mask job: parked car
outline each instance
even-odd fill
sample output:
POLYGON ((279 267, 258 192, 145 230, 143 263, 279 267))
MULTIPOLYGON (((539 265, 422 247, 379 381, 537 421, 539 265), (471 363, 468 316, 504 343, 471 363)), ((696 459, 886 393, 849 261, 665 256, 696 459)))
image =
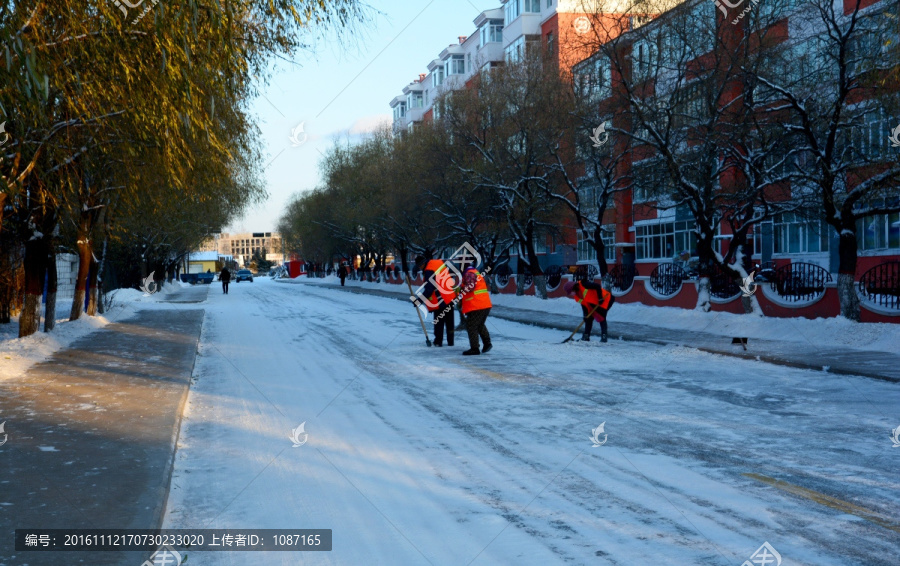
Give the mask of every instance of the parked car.
POLYGON ((237 283, 243 280, 253 282, 253 275, 251 271, 246 269, 241 269, 243 270, 238 270, 236 274, 234 279, 236 284, 237 283))

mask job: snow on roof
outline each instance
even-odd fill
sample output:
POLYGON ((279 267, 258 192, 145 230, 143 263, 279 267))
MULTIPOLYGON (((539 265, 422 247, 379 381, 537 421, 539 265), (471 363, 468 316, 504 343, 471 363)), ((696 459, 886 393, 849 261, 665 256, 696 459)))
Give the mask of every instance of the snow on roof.
POLYGON ((196 252, 189 254, 188 261, 216 261, 219 257, 218 252, 214 251, 206 251, 202 252, 196 252))

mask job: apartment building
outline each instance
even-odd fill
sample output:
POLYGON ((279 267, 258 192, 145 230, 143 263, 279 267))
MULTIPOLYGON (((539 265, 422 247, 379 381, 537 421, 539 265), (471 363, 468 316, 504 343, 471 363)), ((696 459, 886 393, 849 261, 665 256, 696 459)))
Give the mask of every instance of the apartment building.
MULTIPOLYGON (((608 262, 637 263, 640 272, 648 272, 661 262, 666 262, 683 252, 696 256, 693 219, 684 206, 667 208, 647 195, 659 194, 659 183, 665 182, 648 171, 655 164, 653 155, 637 156, 627 163, 635 185, 630 193, 618 196, 614 210, 609 211, 608 262)), ((757 263, 775 265, 801 261, 819 265, 833 273, 837 272, 837 233, 823 221, 785 212, 759 225, 754 234, 753 258, 757 263)), ((603 53, 597 53, 576 64, 573 69, 581 96, 591 97, 598 105, 598 122, 604 120, 620 128, 631 128, 609 103, 616 87, 615 75, 620 72, 603 53)), ((895 213, 876 216, 859 222, 860 273, 886 259, 900 260, 900 215, 895 213)), ((626 44, 630 52, 628 73, 638 76, 666 55, 655 51, 655 45, 668 45, 674 49, 674 39, 667 38, 668 13, 645 24, 631 42, 626 44)), ((815 65, 817 33, 809 29, 809 18, 800 18, 797 11, 803 3, 784 0, 780 5, 785 17, 773 23, 784 42, 792 42, 797 57, 806 57, 815 65)), ((868 114, 866 124, 853 134, 852 142, 862 151, 882 155, 890 161, 889 140, 892 129, 900 117, 888 117, 882 108, 868 114)), ((688 11, 699 21, 715 22, 721 13, 717 3, 705 0, 695 0, 678 5, 672 10, 688 11)), ((579 263, 594 262, 593 252, 579 239, 579 263)), ((719 251, 726 249, 730 238, 728 226, 720 226, 719 251)), ((675 92, 675 97, 689 105, 692 85, 689 80, 684 87, 685 96, 675 92)), ((655 86, 655 96, 665 100, 671 94, 660 83, 655 86)), ((727 32, 736 32, 738 19, 725 21, 721 27, 727 32)), ((869 10, 883 9, 886 2, 869 2, 869 10)), ((767 8, 760 5, 755 16, 761 20, 765 17, 767 8)), ((712 56, 708 52, 698 54, 697 60, 712 56)), ((729 100, 734 100, 743 93, 734 91, 729 100)), ((899 186, 895 197, 900 198, 899 186)))
MULTIPOLYGON (((434 102, 442 93, 469 87, 472 79, 476 74, 520 58, 527 46, 540 44, 553 53, 560 65, 568 69, 591 53, 586 51, 584 35, 596 32, 591 29, 591 19, 585 17, 585 9, 592 4, 587 0, 505 0, 499 7, 481 12, 473 19, 474 31, 466 36, 459 36, 456 43, 450 44, 426 65, 427 73, 422 73, 402 89, 402 93, 390 101, 393 117, 393 131, 398 134, 414 128, 417 123, 437 118, 434 102)), ((566 230, 561 238, 541 240, 535 246, 543 266, 575 263, 575 230, 566 230)), ((603 3, 606 22, 630 17, 618 3, 603 3)))
MULTIPOLYGON (((393 131, 397 133, 409 130, 415 123, 434 118, 434 101, 444 92, 465 88, 476 73, 521 57, 527 44, 541 43, 558 57, 559 63, 567 69, 590 54, 583 46, 585 42, 580 37, 590 32, 591 21, 585 17, 585 9, 593 4, 589 0, 505 0, 499 7, 481 12, 473 21, 474 31, 466 36, 459 36, 457 42, 449 45, 426 65, 427 73, 422 73, 402 89, 402 93, 390 101, 393 117, 393 131)), ((619 3, 603 3, 610 20, 627 16, 619 3)))

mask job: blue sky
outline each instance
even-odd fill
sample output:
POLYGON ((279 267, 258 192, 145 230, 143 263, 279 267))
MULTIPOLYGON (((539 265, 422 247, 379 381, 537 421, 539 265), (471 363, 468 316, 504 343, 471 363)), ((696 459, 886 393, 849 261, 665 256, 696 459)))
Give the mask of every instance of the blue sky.
MULTIPOLYGON (((498 0, 446 0, 416 1, 387 0, 369 2, 378 13, 343 46, 331 38, 320 41, 314 54, 302 52, 295 55, 296 66, 286 62, 278 62, 269 82, 253 105, 267 154, 265 176, 269 199, 232 223, 225 231, 234 232, 274 230, 284 206, 293 194, 309 190, 320 184, 318 165, 322 155, 337 137, 350 135, 351 141, 381 119, 390 120, 390 100, 401 93, 402 88, 427 70, 427 64, 449 44, 458 42, 458 36, 474 33, 473 21, 481 11, 501 6, 498 0), (291 131, 301 123, 306 136, 303 144, 294 147, 290 139, 291 131)), ((303 142, 304 136, 298 133, 297 139, 303 142)))

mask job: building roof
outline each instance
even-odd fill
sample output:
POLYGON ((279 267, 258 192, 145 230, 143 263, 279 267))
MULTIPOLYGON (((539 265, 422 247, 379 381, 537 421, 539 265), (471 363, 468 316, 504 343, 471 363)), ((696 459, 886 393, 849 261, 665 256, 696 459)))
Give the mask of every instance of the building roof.
POLYGON ((219 257, 218 252, 214 251, 207 251, 203 252, 194 252, 189 255, 188 261, 217 261, 219 257))
POLYGON ((476 17, 473 21, 476 27, 479 28, 486 22, 490 20, 504 20, 504 10, 502 7, 484 11, 476 17))

